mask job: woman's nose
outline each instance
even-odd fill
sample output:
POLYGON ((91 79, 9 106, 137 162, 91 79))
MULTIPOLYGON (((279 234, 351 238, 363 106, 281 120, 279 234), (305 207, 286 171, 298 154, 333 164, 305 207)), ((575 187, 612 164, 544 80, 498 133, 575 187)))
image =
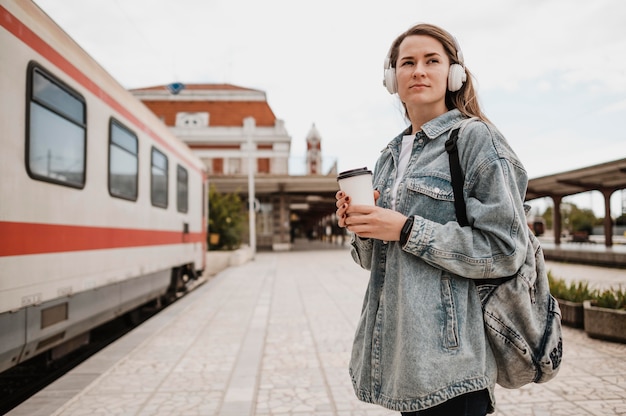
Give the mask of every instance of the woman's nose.
POLYGON ((424 67, 424 65, 418 62, 418 63, 415 64, 412 76, 415 77, 417 77, 424 76, 425 72, 424 67))

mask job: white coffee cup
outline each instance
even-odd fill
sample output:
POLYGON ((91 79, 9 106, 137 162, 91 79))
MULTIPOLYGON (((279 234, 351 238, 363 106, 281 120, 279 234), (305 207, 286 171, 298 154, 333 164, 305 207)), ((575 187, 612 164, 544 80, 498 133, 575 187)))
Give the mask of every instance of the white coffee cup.
POLYGON ((372 179, 372 172, 365 167, 341 172, 337 177, 339 188, 349 196, 351 205, 375 205, 374 199, 372 179))

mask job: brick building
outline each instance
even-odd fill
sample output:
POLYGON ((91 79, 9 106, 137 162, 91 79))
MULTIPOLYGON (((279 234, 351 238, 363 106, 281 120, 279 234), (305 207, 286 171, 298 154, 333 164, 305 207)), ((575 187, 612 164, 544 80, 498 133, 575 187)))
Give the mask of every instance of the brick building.
MULTIPOLYGON (((172 84, 130 90, 139 99, 203 160, 207 168, 210 183, 220 192, 238 192, 244 201, 248 202, 248 175, 251 167, 254 180, 256 216, 256 248, 289 249, 294 235, 318 235, 332 219, 334 211, 334 195, 337 189, 334 170, 323 175, 321 155, 321 138, 314 124, 307 136, 306 175, 290 175, 289 166, 291 138, 285 128, 283 120, 277 118, 267 102, 265 92, 226 84, 172 84), (248 158, 252 153, 252 163, 248 158)), ((250 239, 246 229, 245 239, 250 239)))

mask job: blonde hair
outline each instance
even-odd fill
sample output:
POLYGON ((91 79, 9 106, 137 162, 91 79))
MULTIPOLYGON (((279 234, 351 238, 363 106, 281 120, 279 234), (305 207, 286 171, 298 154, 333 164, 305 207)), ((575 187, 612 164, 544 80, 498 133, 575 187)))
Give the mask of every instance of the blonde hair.
MULTIPOLYGON (((399 53, 399 47, 403 40, 408 36, 421 35, 432 37, 441 43, 450 61, 451 66, 454 62, 463 66, 467 75, 467 79, 460 90, 453 92, 447 91, 445 99, 446 106, 450 110, 456 108, 463 114, 468 117, 477 117, 482 120, 489 121, 480 108, 477 95, 473 83, 473 77, 469 70, 465 67, 464 63, 459 61, 458 52, 460 52, 455 39, 452 35, 440 27, 430 24, 417 24, 398 36, 394 41, 389 51, 389 60, 391 68, 395 68, 399 53)), ((403 102, 407 118, 406 107, 403 102)))

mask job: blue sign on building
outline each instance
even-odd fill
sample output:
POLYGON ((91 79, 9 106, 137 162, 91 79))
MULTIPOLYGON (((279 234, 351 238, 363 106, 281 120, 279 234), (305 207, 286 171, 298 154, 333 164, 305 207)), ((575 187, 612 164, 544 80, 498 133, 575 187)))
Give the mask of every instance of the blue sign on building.
POLYGON ((185 84, 179 82, 175 82, 168 85, 167 86, 168 90, 173 94, 175 95, 177 94, 185 88, 185 84))

